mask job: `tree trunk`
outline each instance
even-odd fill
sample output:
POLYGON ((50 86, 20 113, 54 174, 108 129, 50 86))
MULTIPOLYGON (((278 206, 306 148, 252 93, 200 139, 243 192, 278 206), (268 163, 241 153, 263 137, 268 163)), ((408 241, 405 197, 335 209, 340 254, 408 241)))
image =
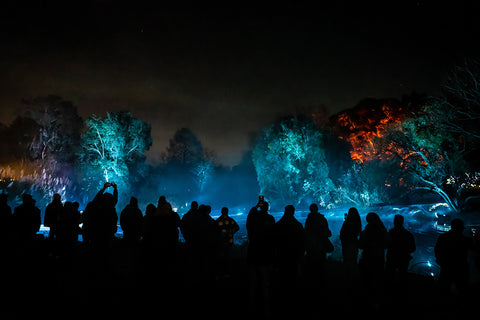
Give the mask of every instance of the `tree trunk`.
POLYGON ((456 212, 460 211, 458 207, 450 197, 442 189, 436 186, 431 186, 433 187, 415 187, 416 190, 428 190, 433 192, 436 193, 442 197, 442 198, 447 204, 452 211, 456 212))

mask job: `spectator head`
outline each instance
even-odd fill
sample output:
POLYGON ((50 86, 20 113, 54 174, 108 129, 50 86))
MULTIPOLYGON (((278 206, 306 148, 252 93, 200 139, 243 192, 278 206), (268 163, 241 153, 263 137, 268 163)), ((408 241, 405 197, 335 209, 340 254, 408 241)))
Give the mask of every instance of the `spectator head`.
POLYGON ((156 208, 154 204, 151 203, 147 205, 145 215, 149 215, 154 213, 156 210, 156 208))
POLYGON ((132 196, 130 200, 130 205, 134 206, 138 206, 138 202, 137 198, 136 198, 132 196))
POLYGON ((269 203, 265 201, 260 205, 257 205, 257 210, 263 212, 268 212, 269 208, 269 203))
POLYGON ((348 211, 348 214, 347 215, 355 216, 359 216, 359 212, 358 211, 355 207, 351 207, 348 211))
POLYGON ((166 197, 164 196, 160 196, 158 202, 159 206, 160 204, 164 204, 168 201, 166 201, 166 197))
POLYGON ((285 208, 285 212, 284 210, 285 215, 292 216, 294 215, 295 211, 295 209, 293 205, 287 205, 285 208))
POLYGON ((211 206, 209 205, 205 205, 205 213, 208 215, 210 215, 211 211, 211 206))
POLYGON ((385 227, 378 214, 374 213, 375 212, 371 212, 367 214, 366 218, 367 224, 368 224, 374 227, 382 230, 385 231, 385 227))
POLYGON ((32 204, 34 203, 33 198, 30 194, 28 194, 24 193, 22 196, 22 200, 24 204, 32 204))
POLYGON ((198 210, 199 206, 197 201, 192 201, 191 204, 191 209, 194 210, 198 210))
POLYGON ((318 212, 318 205, 314 203, 312 203, 309 208, 311 210, 309 211, 314 213, 318 212))
POLYGON ((398 228, 398 227, 402 227, 404 223, 404 217, 401 215, 398 214, 394 216, 394 226, 398 228))
POLYGON ((221 210, 222 215, 227 215, 229 210, 228 209, 227 207, 223 207, 221 210))
POLYGON ((113 195, 110 193, 104 193, 103 196, 102 201, 103 199, 103 205, 107 207, 111 207, 115 206, 115 203, 113 195))

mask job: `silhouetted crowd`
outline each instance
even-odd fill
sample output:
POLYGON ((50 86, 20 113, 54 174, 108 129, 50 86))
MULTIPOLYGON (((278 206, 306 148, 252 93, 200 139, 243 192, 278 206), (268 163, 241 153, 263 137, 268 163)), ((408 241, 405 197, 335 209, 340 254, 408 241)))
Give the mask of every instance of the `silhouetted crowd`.
MULTIPOLYGON (((81 214, 78 203, 62 202, 59 194, 55 194, 51 203, 45 208, 44 225, 50 228, 48 238, 43 241, 50 244, 44 253, 68 269, 79 245, 79 233, 83 238, 82 246, 85 251, 93 281, 101 281, 111 270, 110 256, 116 237, 118 219, 123 232, 122 247, 125 251, 129 265, 136 273, 143 273, 142 277, 163 288, 171 288, 177 284, 178 278, 172 277, 179 262, 179 250, 182 250, 182 263, 189 272, 183 275, 183 281, 199 288, 211 286, 219 279, 232 277, 232 250, 234 246, 234 235, 239 229, 237 222, 229 216, 227 207, 221 208, 221 216, 215 220, 210 215, 212 207, 193 201, 189 210, 181 219, 164 196, 159 197, 157 205, 148 204, 143 215, 134 196, 117 217, 118 190, 114 183, 106 183, 81 214), (185 242, 179 243, 180 231, 185 242), (114 192, 105 192, 112 187, 114 192)), ((295 217, 294 205, 286 205, 282 218, 277 221, 269 213, 269 204, 260 196, 257 204, 249 211, 246 223, 248 238, 246 257, 248 272, 248 308, 252 313, 267 317, 271 316, 272 292, 274 287, 281 304, 288 305, 288 300, 298 289, 300 279, 308 279, 308 285, 314 292, 325 280, 325 265, 328 253, 335 251, 330 239, 332 235, 327 220, 316 205, 311 203, 304 227, 295 217)), ((407 293, 408 281, 407 272, 412 255, 416 248, 414 237, 404 226, 404 216, 395 215, 393 229, 387 230, 377 214, 370 211, 366 217, 367 225, 363 228, 357 208, 349 208, 340 231, 340 239, 346 283, 352 288, 361 286, 373 306, 377 305, 385 291, 399 297, 407 293)), ((38 233, 41 223, 40 211, 31 195, 23 194, 23 203, 12 210, 7 203, 7 195, 0 194, 0 243, 3 256, 19 261, 18 266, 27 265, 34 259, 38 258, 38 233)), ((454 292, 460 297, 466 294, 469 280, 468 250, 476 250, 476 240, 463 235, 464 226, 462 220, 454 219, 451 223, 451 230, 439 236, 434 251, 440 268, 439 287, 446 292, 454 292)), ((19 273, 28 273, 27 269, 20 269, 19 273)))

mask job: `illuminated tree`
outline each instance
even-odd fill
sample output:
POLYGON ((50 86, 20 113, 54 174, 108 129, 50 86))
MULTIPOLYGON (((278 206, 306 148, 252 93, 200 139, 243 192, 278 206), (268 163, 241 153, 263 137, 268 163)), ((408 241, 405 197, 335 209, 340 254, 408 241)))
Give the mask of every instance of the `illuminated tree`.
POLYGON ((462 64, 458 64, 451 70, 443 87, 444 96, 439 101, 438 107, 435 111, 445 120, 442 123, 447 130, 464 135, 470 138, 476 139, 480 139, 480 129, 478 125, 480 118, 480 62, 473 60, 465 60, 462 64))
POLYGON ((20 161, 24 163, 28 162, 30 166, 38 171, 46 170, 49 174, 62 175, 66 167, 70 167, 75 159, 75 149, 78 144, 83 123, 82 119, 78 116, 76 107, 70 102, 56 96, 47 96, 23 101, 26 107, 26 111, 16 118, 8 128, 4 128, 2 136, 2 149, 5 154, 2 158, 3 162, 11 163, 20 161))
POLYGON ((86 182, 84 187, 94 189, 107 181, 115 181, 119 186, 119 192, 127 191, 131 184, 131 179, 139 176, 138 165, 144 163, 146 158, 145 153, 150 147, 152 142, 150 132, 150 125, 136 118, 129 112, 117 112, 115 113, 107 113, 106 118, 99 118, 95 116, 89 117, 86 121, 86 130, 81 139, 81 151, 79 155, 80 164, 83 174, 83 180, 86 182), (132 172, 133 167, 138 168, 132 172), (103 180, 99 179, 103 176, 103 180))
POLYGON ((469 116, 469 120, 459 118, 462 112, 458 111, 448 112, 443 101, 436 99, 428 99, 414 94, 401 101, 369 100, 367 104, 341 113, 334 118, 335 128, 340 137, 351 145, 350 155, 355 164, 340 180, 338 191, 342 192, 345 198, 358 202, 361 189, 368 190, 370 195, 378 195, 380 200, 388 200, 415 190, 424 190, 433 192, 442 198, 452 210, 460 210, 471 196, 466 196, 465 188, 473 189, 479 184, 471 179, 476 176, 475 169, 466 160, 466 154, 476 149, 472 143, 472 126, 466 126, 474 115, 472 108, 461 107, 469 116), (470 131, 470 135, 459 129, 459 123, 470 131))
POLYGON ((55 156, 56 159, 63 162, 74 162, 74 151, 80 140, 80 135, 83 124, 81 117, 78 115, 76 106, 69 101, 64 100, 60 97, 51 95, 46 97, 40 97, 33 99, 23 101, 27 108, 25 114, 25 116, 35 121, 40 127, 38 132, 34 137, 30 146, 32 158, 45 160, 49 157, 55 156))
POLYGON ((387 126, 396 123, 400 123, 405 116, 405 110, 399 104, 398 100, 384 99, 365 99, 352 109, 344 111, 333 117, 334 127, 340 138, 348 142, 351 146, 350 154, 352 159, 358 162, 364 163, 378 158, 381 154, 380 148, 377 144, 386 133, 387 126))
POLYGON ((4 143, 2 143, 2 149, 5 150, 5 157, 1 159, 8 164, 14 162, 26 162, 34 160, 31 150, 32 141, 34 140, 40 129, 40 127, 36 121, 30 118, 18 116, 13 121, 8 128, 5 129, 4 143))
POLYGON ((339 201, 352 203, 357 206, 367 207, 377 203, 389 202, 394 194, 398 191, 398 172, 402 170, 399 166, 387 161, 391 157, 385 151, 385 146, 388 145, 386 136, 389 128, 396 124, 400 124, 406 116, 406 109, 398 100, 390 99, 365 99, 352 109, 344 111, 332 117, 333 128, 339 138, 350 146, 349 151, 352 162, 343 169, 343 173, 335 179, 339 201))
POLYGON ((200 192, 202 192, 204 189, 206 185, 211 178, 213 173, 213 166, 211 162, 207 160, 205 160, 192 167, 191 172, 194 176, 194 180, 200 192))
POLYGON ((207 184, 211 179, 214 172, 213 158, 213 154, 205 150, 194 132, 187 128, 181 128, 175 132, 174 136, 170 139, 166 154, 163 156, 164 164, 165 178, 164 183, 168 186, 168 190, 173 193, 176 197, 185 197, 186 201, 190 201, 198 196, 204 191, 207 184))
POLYGON ((41 208, 50 202, 54 193, 60 193, 63 199, 73 200, 76 192, 75 177, 73 173, 73 164, 75 160, 75 149, 78 145, 83 120, 78 116, 76 107, 70 102, 56 96, 47 96, 24 100, 25 110, 21 115, 16 117, 9 127, 4 127, 2 135, 2 166, 1 170, 3 178, 10 182, 7 186, 9 193, 19 194, 27 192, 32 194, 41 208))
POLYGON ((188 167, 194 166, 201 162, 204 157, 204 153, 203 148, 201 143, 196 136, 190 129, 186 128, 182 128, 176 131, 172 139, 170 140, 164 160, 165 162, 188 167))
POLYGON ((464 147, 458 137, 446 130, 439 130, 442 120, 435 111, 437 107, 434 103, 426 103, 418 113, 405 119, 402 123, 390 126, 383 142, 382 154, 385 160, 396 162, 401 170, 398 177, 405 185, 414 190, 429 190, 439 195, 449 206, 453 210, 459 210, 461 206, 457 192, 452 193, 447 186, 447 177, 462 175, 467 169, 462 150, 464 147))
POLYGON ((273 202, 279 202, 283 205, 288 203, 299 204, 305 201, 309 202, 314 201, 325 207, 330 203, 330 193, 334 188, 333 184, 328 176, 329 170, 325 158, 325 152, 323 148, 322 136, 311 119, 289 118, 278 122, 264 129, 256 140, 252 154, 252 158, 257 174, 260 192, 273 202))
POLYGON ((374 160, 366 163, 355 163, 349 168, 335 181, 336 187, 337 185, 335 198, 337 202, 344 204, 354 205, 357 207, 369 207, 381 203, 389 202, 390 198, 385 185, 385 176, 392 171, 390 171, 385 168, 383 163, 374 160))

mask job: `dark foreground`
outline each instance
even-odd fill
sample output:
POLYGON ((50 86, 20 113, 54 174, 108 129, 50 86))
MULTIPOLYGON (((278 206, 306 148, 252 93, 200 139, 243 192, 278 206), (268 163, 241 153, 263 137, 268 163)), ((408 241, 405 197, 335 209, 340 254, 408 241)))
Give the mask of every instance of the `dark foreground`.
MULTIPOLYGON (((0 319, 94 319, 161 319, 222 319, 265 318, 265 316, 249 308, 249 270, 246 261, 246 246, 236 246, 233 255, 230 277, 221 277, 201 274, 194 270, 185 255, 185 250, 180 247, 175 264, 167 266, 160 261, 147 265, 140 253, 127 249, 120 240, 115 243, 104 268, 99 268, 98 261, 91 259, 88 251, 79 245, 70 262, 51 256, 43 240, 34 255, 28 258, 20 259, 14 255, 2 263, 0 319)), ((302 276, 297 287, 287 292, 279 286, 279 279, 273 279, 271 294, 271 318, 293 316, 297 319, 353 316, 357 317, 366 316, 403 318, 415 316, 427 316, 431 319, 475 315, 478 308, 478 285, 471 285, 467 298, 461 300, 454 295, 447 295, 442 292, 433 278, 409 274, 406 293, 398 294, 389 290, 382 290, 378 297, 373 297, 364 290, 360 276, 347 282, 342 264, 335 261, 328 261, 325 267, 324 278, 320 285, 302 276)))

